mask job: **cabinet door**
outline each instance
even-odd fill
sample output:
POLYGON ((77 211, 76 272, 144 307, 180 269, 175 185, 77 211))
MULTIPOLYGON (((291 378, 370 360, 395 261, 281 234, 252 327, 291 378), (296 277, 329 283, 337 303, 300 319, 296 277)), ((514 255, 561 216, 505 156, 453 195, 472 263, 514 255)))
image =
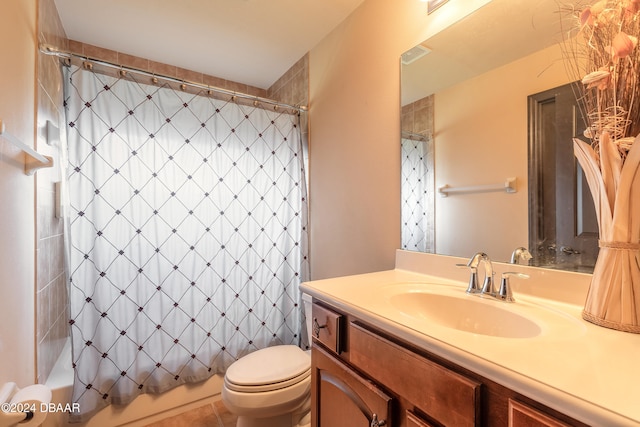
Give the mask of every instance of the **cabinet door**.
POLYGON ((376 427, 381 426, 394 427, 390 419, 392 398, 386 394, 372 382, 363 377, 319 347, 313 347, 312 355, 312 427, 376 427))
POLYGON ((570 426, 538 410, 516 401, 509 399, 509 427, 568 427, 570 426))

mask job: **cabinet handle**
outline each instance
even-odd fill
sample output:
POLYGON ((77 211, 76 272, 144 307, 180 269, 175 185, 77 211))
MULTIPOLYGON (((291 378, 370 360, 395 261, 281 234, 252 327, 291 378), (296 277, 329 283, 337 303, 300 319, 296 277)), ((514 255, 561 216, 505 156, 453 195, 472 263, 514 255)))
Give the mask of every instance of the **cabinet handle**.
POLYGON ((375 414, 372 414, 372 419, 370 425, 370 427, 381 427, 386 425, 386 422, 383 420, 378 420, 377 414, 373 413, 375 414))
POLYGON ((320 329, 326 328, 327 326, 326 324, 322 325, 319 324, 317 319, 318 318, 314 317, 313 322, 313 327, 312 325, 313 331, 313 335, 317 338, 319 338, 320 334, 320 329))

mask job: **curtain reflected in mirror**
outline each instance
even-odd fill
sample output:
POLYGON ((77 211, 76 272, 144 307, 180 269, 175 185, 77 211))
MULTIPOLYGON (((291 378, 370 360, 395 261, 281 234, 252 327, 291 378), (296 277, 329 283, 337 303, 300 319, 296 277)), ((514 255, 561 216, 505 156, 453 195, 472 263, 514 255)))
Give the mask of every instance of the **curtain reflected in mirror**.
POLYGON ((406 131, 403 131, 401 140, 402 164, 401 172, 402 186, 401 194, 402 202, 402 248, 408 250, 430 252, 434 252, 434 213, 433 192, 434 184, 433 151, 433 140, 427 136, 406 131))
POLYGON ((404 105, 401 112, 402 119, 401 152, 401 199, 402 249, 425 252, 435 253, 435 202, 434 198, 435 182, 435 159, 433 135, 434 117, 434 96, 430 95, 404 105))

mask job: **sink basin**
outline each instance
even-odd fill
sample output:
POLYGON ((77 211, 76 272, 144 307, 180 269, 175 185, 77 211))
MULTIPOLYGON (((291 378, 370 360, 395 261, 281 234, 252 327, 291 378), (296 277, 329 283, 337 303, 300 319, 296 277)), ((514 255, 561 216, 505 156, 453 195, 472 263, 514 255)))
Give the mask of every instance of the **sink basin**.
POLYGON ((405 282, 381 287, 382 303, 390 313, 395 313, 404 317, 406 323, 418 330, 433 327, 445 328, 457 332, 509 339, 519 339, 557 336, 555 337, 578 336, 586 332, 586 328, 581 319, 547 303, 543 300, 516 295, 516 303, 507 303, 493 298, 466 294, 465 287, 455 284, 420 282, 405 282))
POLYGON ((389 302, 394 308, 411 317, 421 319, 447 327, 476 334, 507 338, 531 338, 541 334, 542 329, 537 322, 506 307, 502 308, 500 304, 508 304, 503 302, 491 300, 469 295, 463 292, 459 295, 450 295, 432 292, 415 291, 398 293, 389 297, 389 302))

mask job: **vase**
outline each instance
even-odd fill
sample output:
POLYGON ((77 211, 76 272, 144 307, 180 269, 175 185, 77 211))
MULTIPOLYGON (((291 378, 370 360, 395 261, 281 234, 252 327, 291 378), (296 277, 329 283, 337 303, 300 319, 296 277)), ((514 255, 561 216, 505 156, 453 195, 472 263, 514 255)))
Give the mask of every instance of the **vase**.
POLYGON ((617 146, 605 132, 599 140, 599 150, 597 154, 592 146, 578 139, 574 139, 574 153, 584 171, 595 205, 599 231, 599 241, 600 251, 597 259, 582 315, 585 320, 600 326, 626 332, 640 333, 640 137, 636 138, 623 159, 617 146))

